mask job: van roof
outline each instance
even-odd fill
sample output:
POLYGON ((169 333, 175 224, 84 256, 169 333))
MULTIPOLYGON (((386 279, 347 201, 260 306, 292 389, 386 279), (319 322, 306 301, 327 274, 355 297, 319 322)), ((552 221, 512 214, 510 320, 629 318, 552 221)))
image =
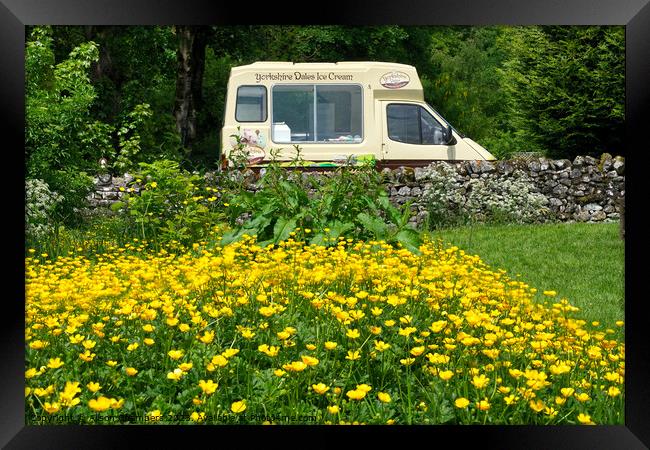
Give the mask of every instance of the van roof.
POLYGON ((287 61, 265 61, 263 62, 257 62, 247 65, 233 67, 231 71, 244 71, 257 68, 272 69, 287 69, 288 67, 294 69, 333 69, 337 68, 346 69, 369 69, 380 68, 410 70, 415 70, 414 66, 405 64, 389 62, 363 61, 320 62, 298 63, 287 61))
POLYGON ((282 82, 289 80, 304 83, 307 78, 299 80, 294 73, 307 72, 342 73, 346 76, 338 79, 327 76, 326 82, 344 82, 348 80, 367 85, 373 92, 374 99, 397 99, 419 101, 423 101, 423 89, 416 68, 411 65, 388 62, 366 61, 321 62, 307 63, 297 63, 285 61, 267 61, 263 62, 257 62, 247 65, 232 67, 230 78, 240 84, 255 84, 260 82, 258 76, 268 74, 267 80, 273 80, 274 72, 285 77, 282 82), (389 83, 405 83, 398 86, 390 86, 389 83), (391 80, 391 76, 397 76, 397 80, 391 80))

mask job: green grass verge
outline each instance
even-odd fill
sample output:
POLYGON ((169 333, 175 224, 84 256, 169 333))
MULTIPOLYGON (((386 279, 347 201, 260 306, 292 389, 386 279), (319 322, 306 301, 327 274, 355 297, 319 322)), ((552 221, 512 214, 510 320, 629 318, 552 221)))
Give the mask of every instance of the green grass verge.
POLYGON ((453 244, 471 254, 477 254, 492 267, 506 270, 511 277, 521 280, 538 289, 538 295, 541 300, 543 290, 555 290, 559 298, 566 298, 573 305, 582 309, 576 314, 589 321, 600 321, 603 327, 616 329, 618 337, 623 337, 620 328, 615 326, 615 321, 624 320, 624 242, 618 235, 619 223, 571 223, 567 224, 522 225, 502 225, 498 226, 482 225, 434 231, 431 236, 453 244))

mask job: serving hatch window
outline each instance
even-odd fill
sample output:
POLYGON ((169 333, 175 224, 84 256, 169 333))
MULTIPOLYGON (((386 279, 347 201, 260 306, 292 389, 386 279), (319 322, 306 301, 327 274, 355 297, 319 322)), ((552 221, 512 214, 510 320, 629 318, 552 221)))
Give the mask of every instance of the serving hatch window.
POLYGON ((272 88, 272 141, 280 143, 329 142, 334 143, 357 143, 363 141, 362 126, 362 88, 358 85, 277 85, 272 88))
POLYGON ((238 122, 262 122, 266 121, 267 115, 267 94, 266 87, 262 86, 240 86, 237 91, 237 96, 235 117, 238 122))

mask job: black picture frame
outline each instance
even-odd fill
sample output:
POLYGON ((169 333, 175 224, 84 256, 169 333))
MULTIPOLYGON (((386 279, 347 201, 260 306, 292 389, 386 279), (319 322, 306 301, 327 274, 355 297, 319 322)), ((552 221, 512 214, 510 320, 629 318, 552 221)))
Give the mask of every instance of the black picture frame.
POLYGON ((644 136, 650 103, 650 0, 570 0, 562 2, 547 0, 491 0, 448 2, 407 1, 384 3, 367 1, 335 3, 275 2, 252 5, 223 4, 201 0, 174 1, 170 0, 63 0, 46 2, 42 0, 0 0, 0 74, 2 145, 5 158, 6 197, 17 199, 5 225, 4 248, 10 259, 2 272, 7 282, 3 291, 0 385, 3 403, 0 409, 0 445, 6 448, 109 448, 141 445, 141 438, 147 447, 186 445, 198 437, 217 446, 226 444, 225 435, 246 447, 259 437, 265 444, 274 441, 288 445, 322 443, 326 438, 345 443, 349 438, 393 441, 402 445, 425 445, 433 448, 444 445, 464 446, 469 442, 484 448, 535 448, 633 449, 650 447, 650 385, 646 381, 650 366, 650 354, 643 310, 647 299, 642 284, 647 277, 644 273, 642 214, 644 194, 642 181, 648 138, 644 136), (532 426, 295 427, 221 426, 217 427, 131 426, 24 426, 24 241, 10 237, 23 235, 24 164, 18 151, 24 144, 24 25, 103 25, 242 24, 310 24, 376 25, 381 24, 421 25, 624 25, 626 29, 626 195, 627 199, 625 249, 626 271, 626 387, 625 426, 556 426, 552 427, 532 426), (305 14, 306 8, 321 8, 317 14, 305 14))

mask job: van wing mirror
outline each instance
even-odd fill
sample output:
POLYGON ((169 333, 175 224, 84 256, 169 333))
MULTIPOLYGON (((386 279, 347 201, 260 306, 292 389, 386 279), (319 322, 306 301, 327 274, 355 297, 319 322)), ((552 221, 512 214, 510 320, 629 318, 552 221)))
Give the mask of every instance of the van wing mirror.
POLYGON ((443 129, 443 139, 445 144, 447 145, 451 145, 455 144, 455 139, 453 136, 451 125, 447 124, 443 129))

